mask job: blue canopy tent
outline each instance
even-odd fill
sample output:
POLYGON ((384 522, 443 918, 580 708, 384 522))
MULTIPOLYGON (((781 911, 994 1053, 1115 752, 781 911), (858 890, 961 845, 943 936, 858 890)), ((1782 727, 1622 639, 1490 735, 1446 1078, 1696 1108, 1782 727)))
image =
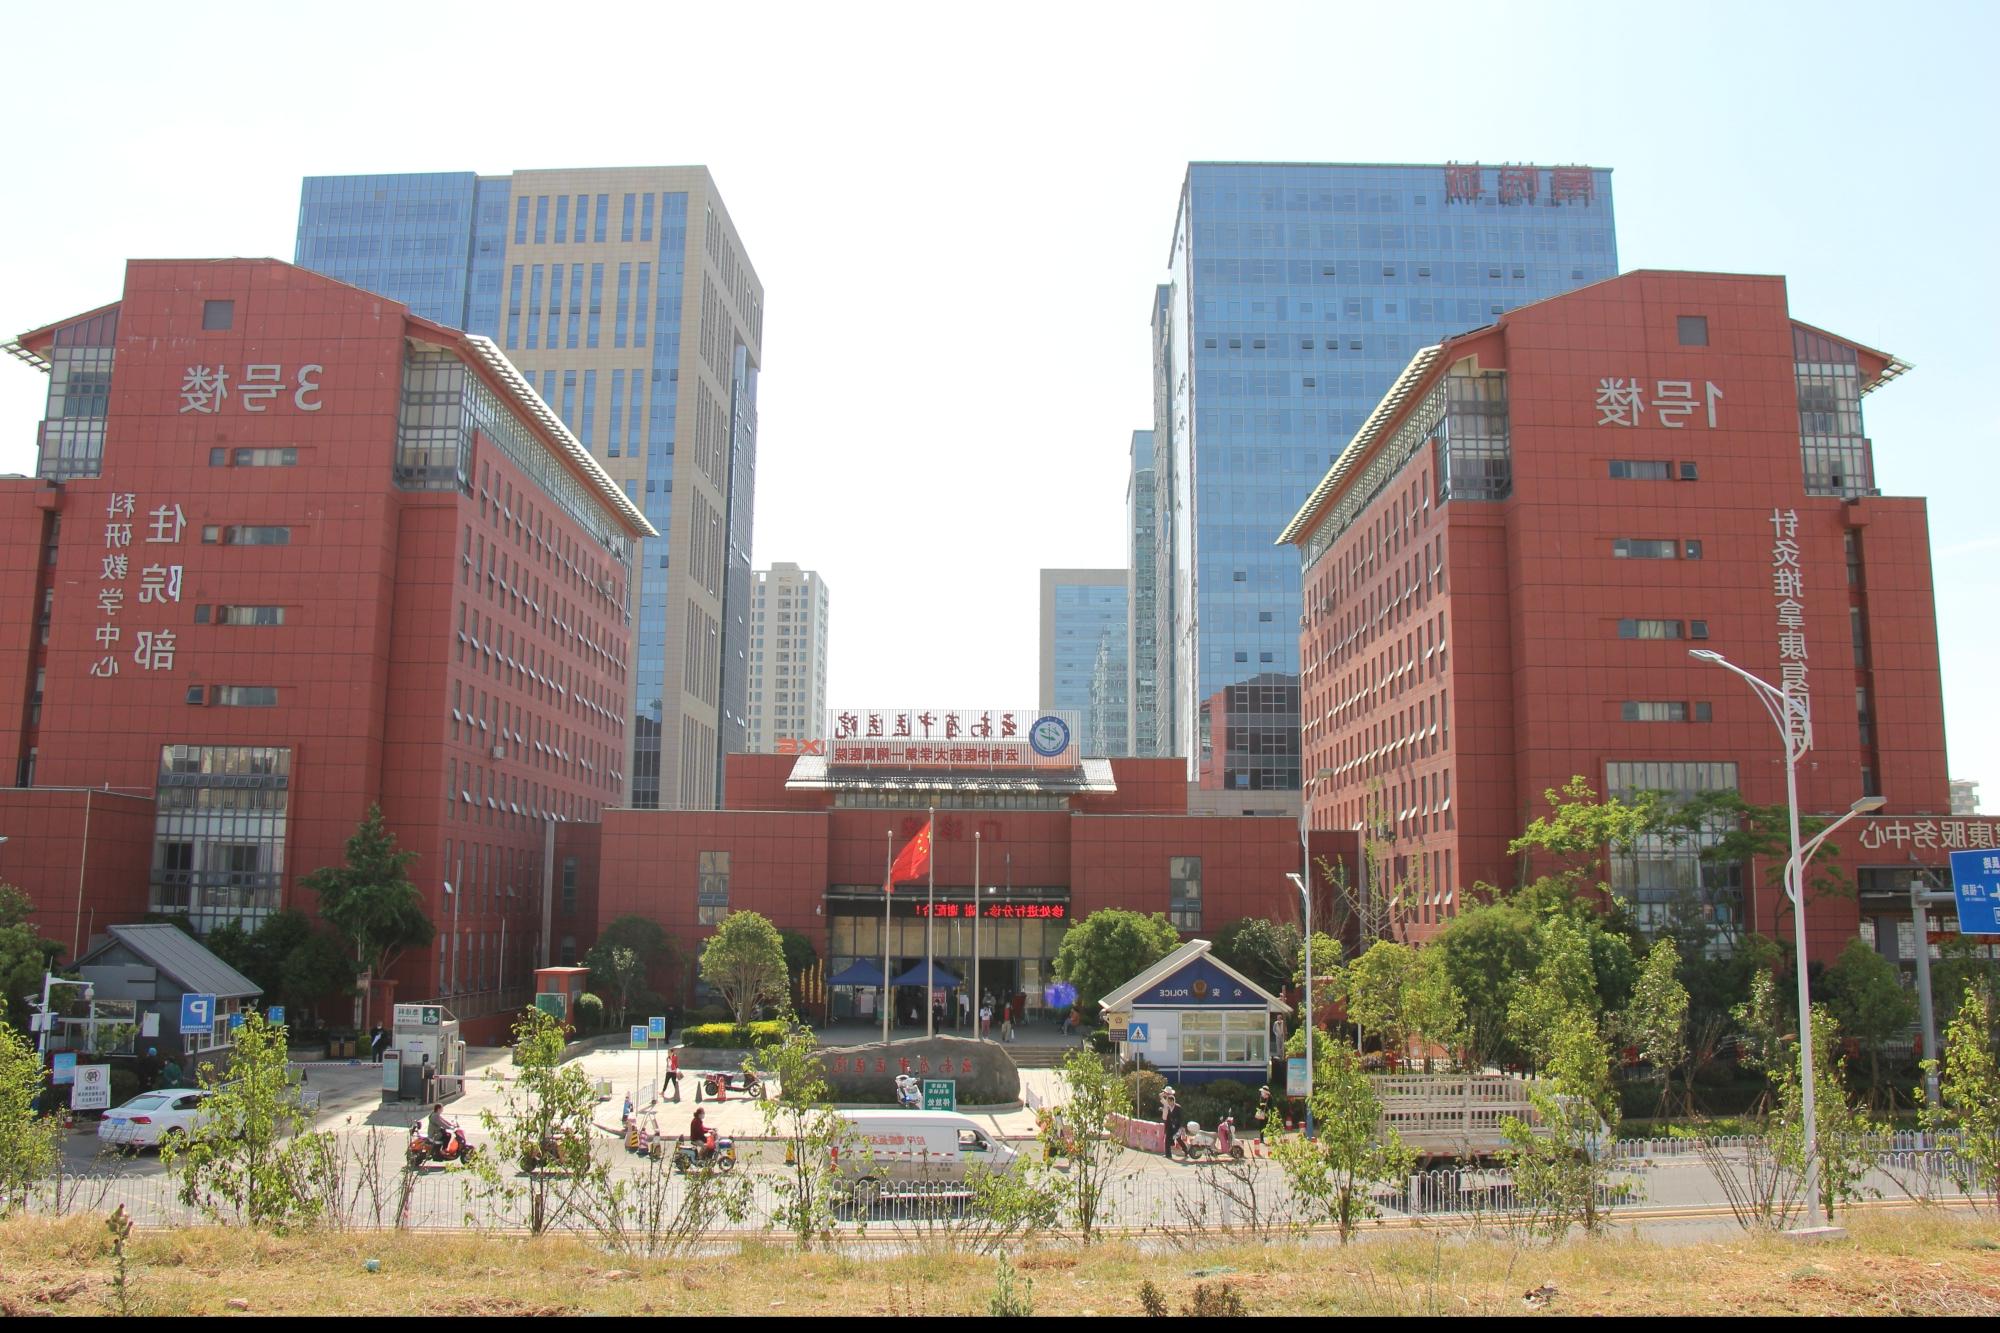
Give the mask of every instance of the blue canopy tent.
POLYGON ((878 988, 883 984, 883 972, 880 966, 872 961, 859 960, 828 979, 827 985, 878 988))
POLYGON ((927 979, 925 964, 916 964, 889 984, 896 986, 928 986, 932 988, 954 989, 962 985, 962 979, 933 964, 927 979))

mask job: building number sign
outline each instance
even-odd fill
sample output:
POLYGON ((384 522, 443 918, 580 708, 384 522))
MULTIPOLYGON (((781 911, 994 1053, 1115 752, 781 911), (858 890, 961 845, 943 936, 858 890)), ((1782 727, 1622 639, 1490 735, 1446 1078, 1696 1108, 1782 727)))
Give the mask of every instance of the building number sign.
POLYGON ((192 365, 185 370, 180 393, 180 413, 219 414, 232 394, 243 412, 262 413, 277 395, 290 391, 294 408, 311 413, 320 409, 318 376, 323 372, 323 364, 305 364, 298 367, 295 385, 287 380, 282 364, 248 364, 233 382, 227 366, 192 365))
POLYGON ((1647 415, 1651 410, 1660 426, 1677 429, 1684 428, 1689 417, 1705 408, 1706 425, 1712 430, 1718 426, 1717 404, 1726 395, 1712 382, 1704 381, 1704 396, 1696 398, 1694 381, 1656 380, 1650 388, 1638 377, 1603 377, 1598 380, 1595 405, 1599 415, 1597 425, 1639 426, 1648 424, 1647 415))
MULTIPOLYGON (((114 493, 109 497, 100 570, 99 607, 104 620, 95 633, 95 643, 104 654, 89 667, 90 676, 104 678, 119 675, 123 653, 123 628, 116 622, 125 608, 135 563, 138 575, 134 602, 137 606, 177 604, 182 600, 183 565, 154 562, 150 553, 132 558, 135 528, 145 532, 141 546, 180 544, 186 518, 178 503, 148 509, 142 522, 135 493, 114 493)), ((135 630, 130 660, 139 670, 171 672, 176 658, 176 633, 170 628, 135 630)))

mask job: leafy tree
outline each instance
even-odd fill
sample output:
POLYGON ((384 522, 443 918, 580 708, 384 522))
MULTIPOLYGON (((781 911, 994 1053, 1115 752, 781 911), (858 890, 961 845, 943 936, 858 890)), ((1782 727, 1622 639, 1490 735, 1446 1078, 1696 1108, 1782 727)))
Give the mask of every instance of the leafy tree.
POLYGON ((1619 1027, 1627 1040, 1634 1044, 1660 1084, 1660 1103, 1664 1109, 1672 1074, 1686 1059, 1689 996, 1678 975, 1680 957, 1673 941, 1664 938, 1656 942, 1648 954, 1619 1027))
MULTIPOLYGON (((1275 994, 1292 981, 1301 964, 1302 938, 1299 928, 1290 922, 1276 923, 1262 918, 1244 917, 1218 931, 1210 954, 1275 994)), ((1326 954, 1328 971, 1339 954, 1326 954)))
POLYGON ((1404 1145, 1394 1128, 1380 1127, 1381 1107, 1369 1078, 1361 1070, 1356 1055, 1342 1043, 1328 1042, 1315 1048, 1315 1072, 1310 1100, 1318 1138, 1282 1138, 1273 1153, 1306 1217, 1302 1221, 1334 1223, 1344 1246, 1360 1223, 1378 1212, 1370 1194, 1373 1183, 1404 1179, 1414 1166, 1416 1152, 1404 1145))
POLYGON ((1129 1115, 1132 1109, 1127 1081, 1110 1071, 1093 1052, 1078 1049, 1070 1053, 1059 1069, 1060 1090, 1056 1113, 1045 1120, 1041 1132, 1047 1164, 1061 1158, 1069 1164, 1067 1172, 1051 1172, 1046 1179, 1066 1215, 1087 1245, 1097 1239, 1109 1178, 1124 1149, 1111 1130, 1112 1117, 1129 1115))
POLYGON ((303 876, 301 882, 320 896, 321 914, 354 953, 366 986, 387 971, 405 950, 429 945, 436 931, 424 911, 421 895, 405 874, 416 853, 397 850, 395 836, 385 826, 379 805, 371 805, 356 831, 345 842, 345 865, 321 868, 303 876))
POLYGON ((1418 951, 1405 983, 1404 1008, 1409 1029, 1425 1046, 1425 1071, 1430 1073, 1432 1064, 1431 1048, 1441 1047, 1454 1055, 1465 1045, 1468 1023, 1465 1000, 1452 981, 1445 954, 1437 948, 1425 948, 1418 951))
POLYGON ((281 1003, 302 1014, 327 996, 350 993, 356 977, 356 965, 332 938, 315 929, 309 916, 294 908, 270 914, 254 933, 245 931, 240 921, 225 922, 212 930, 204 942, 210 950, 257 985, 268 1002, 281 1003))
MULTIPOLYGON (((1944 1156, 1962 1192, 1975 1202, 1990 1198, 2000 1210, 2000 1062, 1996 1062, 1991 1036, 1997 1019, 1993 990, 1969 984, 1964 990, 1945 1035, 1943 1065, 1939 1083, 1942 1105, 1927 1105, 1923 1088, 1916 1090, 1924 1126, 1932 1131, 1957 1134, 1957 1150, 1944 1156)), ((1937 1061, 1924 1061, 1925 1073, 1940 1076, 1937 1061)))
MULTIPOLYGON (((777 1077, 777 1094, 757 1104, 767 1134, 785 1145, 785 1164, 775 1184, 778 1201, 772 1213, 772 1225, 790 1230, 800 1250, 831 1242, 837 1219, 835 1205, 841 1179, 838 1158, 854 1161, 861 1145, 849 1122, 831 1105, 832 1090, 817 1052, 817 1040, 809 1030, 799 1028, 777 1046, 766 1048, 760 1055, 777 1077)), ((744 1071, 752 1072, 746 1059, 744 1071)))
POLYGON ((591 969, 593 988, 614 998, 615 1021, 621 1025, 626 1023, 632 1004, 643 992, 654 962, 667 952, 667 937, 664 928, 655 920, 634 914, 625 914, 608 923, 584 958, 584 965, 591 969))
POLYGON ((1816 1168, 1821 1203, 1829 1220, 1834 1216, 1836 1203, 1880 1195, 1879 1191, 1863 1183, 1876 1164, 1872 1141, 1887 1133, 1887 1125, 1873 1121, 1851 1104, 1846 1090, 1845 1061, 1835 1057, 1837 1024, 1824 1005, 1812 1005, 1811 1031, 1814 1048, 1816 1159, 1809 1164, 1804 1149, 1804 1124, 1801 1070, 1795 1047, 1771 1072, 1776 1086, 1775 1105, 1768 1132, 1776 1158, 1789 1174, 1802 1176, 1810 1165, 1816 1168))
POLYGON ((19 1030, 26 1030, 29 1010, 24 997, 31 993, 39 996, 44 973, 52 967, 63 948, 58 942, 43 938, 29 922, 34 905, 25 892, 11 884, 0 881, 0 986, 4 986, 5 1006, 1 1014, 19 1030))
POLYGON ((1529 1096, 1538 1124, 1534 1126, 1510 1116, 1503 1123, 1503 1134, 1510 1147, 1501 1154, 1511 1171, 1519 1200, 1529 1209, 1535 1227, 1558 1239, 1578 1224, 1593 1233, 1603 1224, 1612 1160, 1605 1148, 1617 1119, 1617 1101, 1609 1077, 1609 1052, 1594 1020, 1582 1009, 1572 1008, 1558 1012, 1546 1037, 1546 1077, 1530 1084, 1529 1096))
POLYGON ((1338 984, 1350 1018, 1364 1035, 1372 1033, 1380 1037, 1383 1049, 1401 1054, 1407 1049, 1409 1030, 1406 1008, 1406 991, 1414 965, 1414 951, 1408 946, 1388 940, 1377 940, 1340 972, 1338 984))
POLYGON ((1076 986, 1077 1002, 1085 1014, 1092 1014, 1104 995, 1121 986, 1180 946, 1179 933, 1161 912, 1147 915, 1120 909, 1100 909, 1075 924, 1066 932, 1054 961, 1055 976, 1076 986))
POLYGON ((315 1224, 328 1212, 327 1182, 333 1179, 340 1149, 330 1132, 286 1136, 310 1118, 303 1109, 300 1088, 289 1080, 285 1032, 253 1011, 236 1030, 228 1069, 220 1074, 205 1065, 198 1078, 207 1095, 190 1131, 166 1136, 159 1153, 183 1200, 216 1221, 283 1230, 315 1224))
POLYGON ((1916 997, 1902 986, 1895 967, 1864 940, 1853 938, 1824 976, 1829 1007, 1842 1033, 1869 1054, 1871 1079, 1870 1104, 1872 1109, 1884 1091, 1880 1065, 1883 1047, 1903 1034, 1916 1016, 1916 997))
POLYGON ((480 1121, 488 1137, 488 1148, 470 1162, 487 1195, 505 1206, 524 1205, 523 1224, 537 1236, 560 1224, 570 1209, 584 1199, 601 1196, 608 1191, 609 1164, 598 1152, 591 1119, 598 1099, 588 1076, 579 1063, 564 1063, 565 1041, 561 1023, 537 1008, 524 1010, 513 1027, 516 1078, 502 1085, 501 1106, 480 1111, 480 1121), (517 1164, 524 1170, 522 1179, 512 1175, 517 1164))
POLYGON ((1565 918, 1553 916, 1536 931, 1537 963, 1533 975, 1515 989, 1506 1014, 1517 1041, 1523 1046, 1538 1069, 1548 1065, 1570 1017, 1579 1016, 1594 1028, 1598 1012, 1598 1000, 1588 938, 1565 918))
POLYGON ((1464 1000, 1471 1059, 1475 1067, 1507 1061, 1518 1052, 1507 1016, 1518 979, 1533 972, 1536 953, 1534 921, 1526 912, 1505 903, 1474 906, 1453 918, 1428 948, 1440 952, 1447 978, 1464 1000))
MULTIPOLYGON (((1942 1027, 1949 1027, 1955 1020, 1960 1005, 1969 993, 2000 994, 2000 962, 1993 959, 1994 946, 1988 938, 1952 933, 1938 947, 1939 959, 1931 965, 1935 1020, 1942 1027)), ((2000 1006, 1995 1006, 1994 1019, 2000 1025, 2000 1006)), ((1996 1026, 1993 1035, 1996 1042, 2000 1042, 2000 1026, 1996 1026)))
POLYGON ((758 1003, 785 995, 788 979, 780 934, 769 920, 756 912, 744 910, 727 914, 703 948, 700 964, 701 978, 721 993, 734 1012, 737 1023, 749 1022, 758 1003))
POLYGON ((41 1058, 24 1035, 0 1020, 0 1213, 24 1207, 29 1189, 54 1171, 60 1159, 61 1127, 57 1117, 34 1115, 34 1104, 43 1089, 45 1076, 41 1058))
POLYGON ((1549 815, 1534 818, 1520 836, 1509 844, 1509 853, 1522 859, 1521 883, 1528 883, 1532 854, 1538 851, 1552 856, 1568 876, 1576 879, 1596 872, 1600 866, 1599 858, 1605 848, 1621 849, 1630 847, 1646 830, 1653 817, 1654 793, 1643 793, 1631 803, 1609 796, 1600 801, 1584 776, 1577 775, 1560 790, 1549 789, 1543 794, 1551 807, 1549 815))

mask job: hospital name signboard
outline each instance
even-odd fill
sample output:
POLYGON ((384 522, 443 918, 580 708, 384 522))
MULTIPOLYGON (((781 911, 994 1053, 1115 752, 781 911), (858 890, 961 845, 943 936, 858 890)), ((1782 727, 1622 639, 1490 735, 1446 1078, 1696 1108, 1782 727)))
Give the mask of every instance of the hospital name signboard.
POLYGON ((936 769, 1073 769, 1079 765, 1080 715, 1073 711, 1016 709, 870 708, 832 710, 828 716, 826 756, 833 766, 936 769))

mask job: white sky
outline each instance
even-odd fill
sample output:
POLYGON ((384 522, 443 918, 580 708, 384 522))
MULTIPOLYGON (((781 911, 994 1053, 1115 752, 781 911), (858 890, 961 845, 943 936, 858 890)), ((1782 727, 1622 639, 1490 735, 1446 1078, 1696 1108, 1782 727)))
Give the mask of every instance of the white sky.
MULTIPOLYGON (((1866 400, 1881 487, 1930 497, 1952 773, 2000 783, 2000 711, 1982 703, 1980 679, 1998 650, 1991 499, 1978 486, 1997 441, 1990 380, 1996 108, 1989 65, 2000 9, 1986 4, 1589 5, 1121 4, 1097 2, 1005 7, 787 5, 108 4, 14 15, 0 65, 15 121, 0 155, 10 194, 0 214, 0 332, 7 336, 116 298, 126 257, 292 254, 300 178, 308 174, 680 163, 710 166, 767 291, 754 561, 791 560, 824 573, 831 589, 830 703, 1005 706, 1034 703, 1039 568, 1123 565, 1128 434, 1150 424, 1148 301, 1163 274, 1178 188, 1188 160, 1584 162, 1613 168, 1621 266, 1785 273, 1795 316, 1899 355, 1917 370, 1866 400)), ((0 471, 32 471, 44 377, 0 364, 0 471)))

